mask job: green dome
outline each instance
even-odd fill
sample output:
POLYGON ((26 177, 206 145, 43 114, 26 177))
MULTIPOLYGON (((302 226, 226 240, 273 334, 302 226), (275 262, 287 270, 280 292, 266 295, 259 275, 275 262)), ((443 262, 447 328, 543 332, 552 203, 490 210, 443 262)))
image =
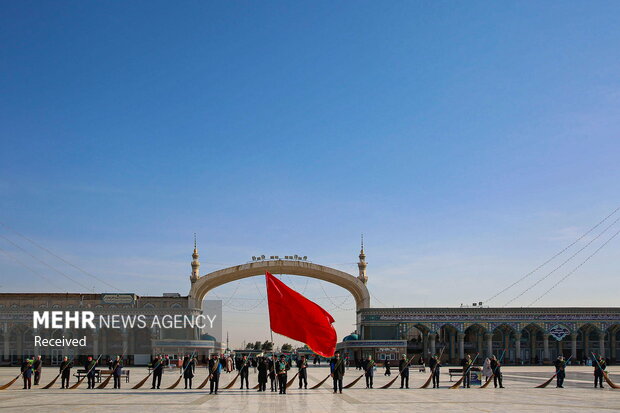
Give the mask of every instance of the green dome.
POLYGON ((359 335, 352 333, 344 338, 343 341, 350 341, 359 340, 359 335))
POLYGON ((200 340, 216 341, 218 340, 214 337, 208 334, 204 334, 200 336, 200 340))

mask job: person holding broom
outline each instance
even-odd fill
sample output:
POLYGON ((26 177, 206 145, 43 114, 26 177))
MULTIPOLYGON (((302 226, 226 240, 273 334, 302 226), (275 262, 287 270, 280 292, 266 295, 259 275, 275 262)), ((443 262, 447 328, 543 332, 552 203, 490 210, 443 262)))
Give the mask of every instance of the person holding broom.
POLYGON ((595 357, 594 370, 594 387, 597 388, 597 385, 600 384, 600 389, 604 388, 603 383, 603 381, 604 373, 607 367, 605 359, 602 356, 598 358, 598 363, 595 357))
POLYGON ((31 359, 25 359, 22 364, 21 367, 22 376, 24 384, 23 390, 24 389, 31 389, 33 372, 33 360, 31 359))
POLYGON ((61 389, 69 388, 69 382, 72 364, 72 362, 68 360, 68 358, 66 355, 63 359, 62 363, 60 364, 61 382, 61 389))

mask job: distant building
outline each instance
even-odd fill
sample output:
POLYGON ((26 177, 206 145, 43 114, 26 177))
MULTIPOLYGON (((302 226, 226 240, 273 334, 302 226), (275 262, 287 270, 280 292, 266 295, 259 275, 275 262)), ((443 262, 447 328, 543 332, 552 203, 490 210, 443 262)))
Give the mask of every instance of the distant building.
POLYGON ((575 307, 501 308, 474 307, 470 308, 365 308, 357 311, 361 322, 360 336, 351 335, 338 344, 338 348, 360 359, 369 354, 378 360, 391 359, 397 354, 422 355, 426 358, 443 350, 443 361, 455 363, 463 357, 465 353, 474 354, 479 353, 482 358, 494 354, 499 356, 505 348, 504 363, 527 364, 549 362, 561 354, 579 361, 591 357, 592 353, 606 357, 612 362, 617 362, 620 338, 620 307, 575 307))
MULTIPOLYGON (((0 293, 0 363, 16 363, 25 357, 43 354, 47 363, 58 364, 64 356, 74 357, 74 348, 34 348, 34 336, 38 335, 44 338, 80 338, 86 335, 88 348, 83 350, 81 354, 102 355, 102 359, 122 355, 132 364, 148 364, 153 354, 166 354, 172 356, 178 356, 195 353, 200 362, 214 352, 221 353, 224 349, 221 342, 210 336, 203 334, 198 328, 176 329, 168 328, 137 328, 129 329, 105 328, 98 330, 86 329, 82 330, 42 329, 38 331, 33 330, 33 311, 57 310, 70 311, 86 310, 95 312, 95 316, 117 314, 123 316, 143 314, 148 317, 170 315, 197 316, 202 313, 201 308, 192 308, 189 296, 182 296, 178 293, 165 293, 161 296, 141 296, 130 293, 93 294, 89 293, 0 293)), ((192 271, 191 279, 196 277, 200 266, 196 245, 193 252, 192 271)))
POLYGON ((178 355, 195 353, 201 357, 216 351, 221 352, 221 344, 212 337, 201 337, 199 329, 166 329, 136 328, 127 330, 108 328, 97 330, 88 329, 72 331, 47 329, 38 331, 33 330, 32 316, 33 311, 56 310, 71 311, 86 310, 93 311, 95 315, 118 314, 123 316, 139 314, 164 316, 165 315, 197 315, 202 312, 198 309, 189 309, 187 296, 138 296, 133 294, 23 293, 0 293, 0 344, 0 360, 5 363, 16 363, 24 357, 42 353, 54 364, 59 363, 65 355, 72 357, 73 348, 57 348, 35 349, 33 336, 40 335, 44 338, 74 338, 87 337, 88 353, 96 355, 103 354, 102 358, 124 354, 131 363, 144 364, 149 362, 152 354, 163 354, 178 355))

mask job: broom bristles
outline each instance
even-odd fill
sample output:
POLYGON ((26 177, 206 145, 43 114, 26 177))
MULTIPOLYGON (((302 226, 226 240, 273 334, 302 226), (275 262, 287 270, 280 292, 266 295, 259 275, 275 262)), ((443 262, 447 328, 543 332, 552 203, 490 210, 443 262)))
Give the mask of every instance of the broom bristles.
POLYGON ((556 376, 558 374, 554 374, 552 377, 545 382, 540 385, 536 386, 536 388, 544 388, 548 386, 556 376))
POLYGON ((102 389, 106 387, 112 377, 112 374, 110 374, 98 387, 97 385, 97 389, 102 389))
POLYGON ((343 387, 343 388, 348 389, 352 387, 363 377, 364 377, 365 373, 361 375, 356 379, 350 383, 344 386, 343 387))
POLYGON ((455 384, 450 387, 450 389, 456 389, 460 386, 464 379, 464 376, 462 376, 455 384))
POLYGON ((420 388, 420 389, 424 389, 428 387, 430 385, 432 378, 434 372, 431 372, 431 373, 426 381, 420 388))
POLYGON ((293 377, 293 378, 288 381, 286 385, 286 388, 288 388, 292 385, 294 381, 298 376, 299 372, 297 372, 293 377))
POLYGON ((132 389, 138 389, 142 387, 146 382, 152 374, 152 372, 151 372, 141 381, 135 385, 132 389))
POLYGON ((68 388, 71 389, 75 389, 80 386, 83 381, 85 380, 86 376, 83 377, 73 385, 70 387, 68 388))
POLYGON ((603 372, 603 376, 605 380, 610 387, 615 389, 619 389, 620 387, 613 382, 611 380, 608 376, 608 374, 607 372, 603 372))
POLYGON ((52 387, 60 376, 61 374, 59 373, 50 383, 43 387, 41 388, 44 389, 48 389, 52 387))
POLYGON ((213 369, 203 382, 197 387, 197 389, 201 389, 205 387, 208 381, 210 380, 217 369, 217 365, 216 367, 215 365, 213 369))
POLYGON ((484 384, 482 384, 480 388, 483 389, 487 387, 488 387, 488 386, 493 378, 494 378, 494 374, 493 374, 490 376, 489 377, 484 384))
POLYGON ((386 389, 390 387, 400 376, 400 373, 396 375, 397 376, 385 385, 379 388, 384 389, 386 389))
POLYGON ((211 377, 211 375, 208 375, 205 379, 197 388, 198 389, 203 389, 206 385, 211 377))
POLYGON ((170 387, 166 388, 170 390, 176 388, 180 382, 182 377, 183 377, 182 375, 180 376, 179 377, 175 383, 173 383, 170 387))
POLYGON ((12 380, 4 385, 0 386, 0 390, 2 390, 6 389, 18 380, 22 373, 21 373, 12 380))
POLYGON ((330 378, 331 374, 314 386, 310 388, 312 389, 317 389, 321 386, 330 378))
POLYGON ((228 389, 232 388, 232 387, 236 381, 240 374, 240 370, 239 372, 228 385, 223 388, 224 389, 228 389))

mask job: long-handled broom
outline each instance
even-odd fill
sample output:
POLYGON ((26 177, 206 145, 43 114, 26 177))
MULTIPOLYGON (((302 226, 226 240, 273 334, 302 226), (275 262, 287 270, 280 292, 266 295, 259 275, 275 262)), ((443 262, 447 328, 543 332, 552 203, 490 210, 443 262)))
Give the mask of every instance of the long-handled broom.
POLYGON ((70 387, 68 388, 70 389, 74 389, 78 388, 81 384, 87 377, 88 375, 96 365, 101 357, 103 355, 100 355, 97 359, 97 360, 92 363, 91 364, 91 365, 84 376, 80 380, 70 387))
MULTIPOLYGON (((179 377, 177 380, 177 381, 167 388, 169 390, 174 389, 177 387, 184 375, 185 370, 191 365, 191 362, 187 362, 189 363, 183 368, 179 377)), ((193 351, 191 356, 190 361, 194 358, 195 351, 193 351)))
POLYGON ((445 345, 442 349, 438 358, 437 364, 431 370, 431 372, 428 379, 427 380, 420 388, 421 389, 426 389, 430 384, 432 380, 433 376, 438 364, 439 364, 443 353, 445 349, 445 345))
POLYGON ((41 388, 44 389, 48 389, 52 387, 60 376, 61 376, 65 369, 70 366, 73 361, 73 360, 63 368, 59 373, 50 383, 43 387, 41 388))
POLYGON ((287 383, 286 386, 287 389, 292 385, 297 377, 298 377, 299 373, 298 371, 287 383))
MULTIPOLYGON (((492 375, 487 379, 485 383, 480 386, 481 389, 483 389, 489 386, 490 383, 493 379, 496 373, 496 371, 499 367, 499 365, 492 371, 492 375)), ((505 354, 506 349, 504 349, 501 356, 500 355, 499 363, 501 363, 505 354)))
MULTIPOLYGON (((548 386, 557 375, 557 371, 556 371, 551 378, 546 381, 543 383, 535 387, 536 388, 544 388, 548 386)), ((572 355, 564 362, 564 366, 566 366, 568 362, 572 357, 572 355)))
POLYGON ((592 353, 592 355, 602 373, 605 380, 610 387, 614 389, 620 389, 620 386, 619 386, 612 382, 610 378, 608 377, 608 373, 602 368, 594 353, 592 353))
MULTIPOLYGON (((108 384, 110 380, 113 376, 113 372, 96 388, 98 389, 102 389, 105 388, 108 384)), ((122 356, 121 354, 120 360, 122 361, 125 354, 123 354, 122 356)), ((113 365, 112 370, 112 371, 114 371, 115 367, 113 365)))
POLYGON ((209 374, 206 378, 197 388, 198 389, 203 389, 211 378, 214 373, 217 369, 219 361, 218 359, 218 363, 214 363, 213 371, 212 369, 209 374))
POLYGON ((233 387, 236 381, 240 375, 240 370, 237 374, 229 384, 222 388, 225 389, 229 389, 233 387))
POLYGON ((343 388, 348 389, 354 386, 364 375, 370 371, 370 369, 374 368, 374 361, 372 366, 369 366, 369 369, 367 370, 352 382, 344 386, 343 387, 343 388))
MULTIPOLYGON (((392 386, 401 375, 401 371, 399 371, 399 373, 395 376, 396 377, 379 389, 386 389, 392 386)), ((404 368, 408 369, 410 364, 415 356, 414 354, 408 361, 404 368)))
POLYGON ((18 375, 13 379, 7 383, 1 386, 0 385, 0 390, 4 390, 6 389, 16 382, 23 373, 24 372, 20 372, 20 374, 18 375))
POLYGON ((157 363, 153 367, 146 377, 134 386, 133 385, 132 389, 138 389, 142 387, 151 376, 156 368, 161 364, 161 359, 159 359, 157 363))
POLYGON ((331 374, 330 373, 327 377, 315 385, 310 388, 311 389, 317 389, 323 385, 331 376, 331 374))
MULTIPOLYGON (((314 386, 311 387, 311 389, 317 389, 323 385, 332 375, 331 372, 327 377, 318 383, 314 386)), ((342 359, 340 359, 339 362, 340 364, 342 361, 342 359)), ((338 366, 340 365, 339 363, 338 366)))
POLYGON ((364 373, 360 375, 360 376, 350 383, 342 387, 345 389, 348 389, 352 387, 363 377, 364 377, 365 373, 364 373))
POLYGON ((460 386, 467 374, 469 374, 469 371, 477 359, 479 355, 479 353, 477 353, 476 356, 472 362, 468 367, 466 371, 464 372, 462 376, 455 384, 450 387, 450 389, 456 389, 460 386))

